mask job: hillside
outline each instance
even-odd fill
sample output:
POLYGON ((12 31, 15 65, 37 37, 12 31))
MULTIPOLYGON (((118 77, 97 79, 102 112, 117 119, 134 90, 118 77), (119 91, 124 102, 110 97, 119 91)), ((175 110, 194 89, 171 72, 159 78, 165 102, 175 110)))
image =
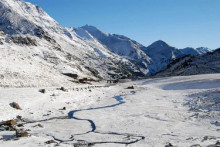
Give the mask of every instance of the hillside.
POLYGON ((169 64, 176 59, 180 58, 181 57, 185 55, 178 49, 169 45, 163 41, 159 40, 151 44, 151 45, 144 49, 145 53, 149 56, 150 56, 152 60, 155 65, 152 70, 156 73, 166 68, 168 64, 169 64))
POLYGON ((157 76, 181 76, 188 75, 205 74, 216 73, 220 73, 220 49, 218 49, 212 52, 196 56, 186 56, 182 58, 176 60, 168 66, 168 68, 161 72, 156 75, 157 76))
MULTIPOLYGON (((41 8, 30 3, 19 0, 2 0, 0 3, 0 24, 1 36, 0 40, 2 52, 0 52, 1 59, 1 74, 3 78, 1 82, 1 86, 47 86, 62 85, 63 83, 70 84, 73 79, 67 77, 62 74, 67 73, 77 74, 79 78, 90 77, 97 80, 102 79, 106 79, 120 77, 128 77, 143 76, 147 75, 149 71, 146 67, 147 66, 141 67, 134 62, 110 51, 96 39, 91 39, 85 38, 87 32, 83 33, 82 29, 75 29, 65 28, 61 26, 45 12, 41 8), (9 65, 5 63, 9 61, 9 65)), ((88 34, 87 37, 92 35, 88 34)))
POLYGON ((93 26, 88 25, 78 28, 67 28, 62 26, 52 18, 41 8, 28 2, 21 0, 0 0, 0 47, 2 51, 0 53, 0 66, 2 70, 0 72, 2 80, 0 82, 0 86, 7 87, 20 87, 68 85, 75 84, 78 80, 83 78, 90 79, 97 81, 102 80, 111 79, 148 77, 153 75, 166 68, 168 64, 185 55, 178 49, 169 45, 162 41, 157 41, 147 47, 125 36, 121 35, 106 33, 93 26), (78 79, 74 79, 65 75, 77 75, 78 79))

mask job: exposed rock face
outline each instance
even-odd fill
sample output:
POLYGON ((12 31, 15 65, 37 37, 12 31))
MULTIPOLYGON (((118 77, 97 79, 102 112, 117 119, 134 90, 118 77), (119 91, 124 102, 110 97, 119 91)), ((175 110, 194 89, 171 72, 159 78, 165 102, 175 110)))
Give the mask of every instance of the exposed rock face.
POLYGON ((0 30, 0 45, 3 45, 4 43, 4 39, 5 33, 4 32, 0 30))
POLYGON ((36 46, 37 46, 37 41, 36 40, 29 37, 15 36, 13 36, 10 38, 11 42, 12 42, 19 45, 36 46))

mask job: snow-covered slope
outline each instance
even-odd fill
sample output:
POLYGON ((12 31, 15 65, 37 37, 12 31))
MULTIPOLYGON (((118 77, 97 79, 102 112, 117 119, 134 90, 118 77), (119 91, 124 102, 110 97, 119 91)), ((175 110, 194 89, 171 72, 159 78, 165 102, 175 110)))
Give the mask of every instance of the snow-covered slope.
POLYGON ((196 48, 186 47, 188 48, 181 49, 181 53, 182 52, 186 55, 198 55, 203 54, 208 52, 212 52, 211 51, 210 49, 205 47, 196 48))
MULTIPOLYGON (((12 67, 7 67, 6 63, 9 59, 8 58, 1 58, 1 66, 8 68, 1 71, 1 75, 14 74, 14 72, 18 72, 21 76, 15 77, 18 81, 22 81, 22 77, 29 75, 33 81, 32 83, 35 83, 33 79, 37 78, 31 73, 40 73, 40 75, 45 75, 48 79, 53 75, 57 75, 50 72, 53 68, 59 76, 63 76, 62 73, 70 73, 77 74, 81 77, 91 77, 96 79, 114 77, 127 77, 144 76, 151 72, 147 68, 147 63, 150 59, 144 53, 140 60, 132 60, 109 50, 106 46, 102 44, 88 32, 81 28, 65 28, 61 26, 39 7, 27 2, 20 0, 0 0, 0 41, 1 47, 5 52, 0 52, 0 56, 4 57, 7 53, 9 57, 13 58, 17 57, 17 60, 24 60, 24 62, 15 62, 15 60, 10 60, 11 65, 18 67, 28 67, 27 63, 32 63, 40 64, 37 66, 47 66, 48 68, 41 70, 34 68, 32 70, 29 68, 24 68, 21 70, 14 71, 12 67), (143 64, 135 64, 138 62, 143 64), (48 75, 44 73, 49 72, 48 75), (51 70, 46 70, 50 68, 51 70)), ((19 84, 5 82, 5 85, 19 86, 19 84)), ((4 76, 4 81, 10 82, 10 77, 4 76)), ((24 83, 20 82, 20 86, 29 86, 24 83)), ((131 59, 138 58, 140 56, 135 56, 131 59)), ((48 84, 44 84, 40 86, 48 86, 48 84)), ((38 79, 43 81, 39 83, 43 83, 44 79, 38 79)), ((139 51, 139 55, 143 52, 139 51)), ((68 77, 66 81, 70 81, 68 77)), ((33 85, 37 86, 39 85, 35 84, 33 85)))
POLYGON ((82 27, 79 29, 83 29, 89 33, 102 44, 110 51, 129 60, 139 66, 140 70, 144 73, 148 75, 151 75, 152 73, 150 69, 151 67, 149 66, 151 62, 152 62, 150 57, 143 51, 144 46, 137 42, 129 38, 122 35, 113 34, 105 33, 93 26, 86 25, 82 27))
POLYGON ((61 26, 45 12, 41 8, 23 0, 0 0, 0 47, 2 50, 0 53, 1 78, 2 76, 1 86, 50 86, 68 84, 72 84, 73 79, 62 75, 66 73, 77 74, 79 78, 90 77, 97 80, 101 79, 118 78, 132 78, 150 76, 164 69, 169 63, 178 58, 183 56, 182 52, 162 41, 158 41, 154 43, 147 48, 139 43, 127 37, 120 35, 105 33, 94 27, 88 25, 78 28, 66 28, 61 26), (10 62, 8 66, 6 62, 10 62), (36 78, 41 76, 44 78, 36 78), (55 80, 59 78, 61 80, 55 80))
POLYGON ((205 74, 212 73, 220 73, 220 49, 218 49, 213 52, 211 52, 204 54, 192 57, 193 56, 187 56, 180 59, 178 59, 169 65, 167 69, 163 71, 156 75, 157 76, 177 76, 182 75, 180 76, 187 75, 205 74))
POLYGON ((198 54, 202 54, 207 53, 212 51, 212 50, 206 47, 200 47, 198 48, 195 49, 200 53, 198 54))
POLYGON ((5 33, 10 34, 22 34, 37 35, 35 36, 41 35, 45 35, 47 34, 43 34, 44 29, 46 29, 58 33, 66 31, 60 27, 58 23, 39 7, 32 4, 28 2, 24 2, 23 0, 1 0, 0 5, 0 17, 1 15, 0 23, 0 27, 5 33))
POLYGON ((86 25, 87 26, 80 27, 87 31, 99 41, 107 47, 113 52, 121 56, 124 56, 128 58, 136 60, 143 59, 147 61, 148 63, 150 60, 150 59, 142 50, 142 49, 144 46, 133 40, 132 40, 129 38, 122 35, 112 34, 108 34, 101 31, 95 27, 86 25))
POLYGON ((0 30, 4 32, 1 41, 2 42, 0 55, 1 57, 0 61, 1 65, 1 76, 2 74, 1 86, 53 86, 53 83, 63 83, 58 80, 64 81, 68 81, 55 67, 66 62, 67 64, 67 57, 68 53, 65 53, 62 49, 61 45, 55 40, 58 35, 56 34, 60 34, 64 36, 65 29, 61 27, 50 17, 42 10, 38 7, 20 0, 2 0, 0 3, 0 30), (59 75, 61 78, 58 79, 59 75))
POLYGON ((153 73, 157 73, 157 72, 162 70, 166 68, 168 64, 172 62, 174 60, 179 58, 183 56, 183 53, 178 49, 174 47, 170 46, 166 43, 163 41, 160 40, 155 42, 146 48, 144 50, 148 56, 150 56, 152 60, 155 65, 151 67, 153 68, 151 69, 153 73))

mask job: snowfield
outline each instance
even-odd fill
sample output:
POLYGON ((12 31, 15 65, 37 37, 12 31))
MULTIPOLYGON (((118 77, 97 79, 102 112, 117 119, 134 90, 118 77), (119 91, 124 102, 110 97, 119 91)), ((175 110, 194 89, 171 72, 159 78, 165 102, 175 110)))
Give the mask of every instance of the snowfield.
POLYGON ((169 145, 184 147, 195 145, 206 146, 217 144, 220 139, 220 74, 209 74, 203 75, 150 79, 126 82, 113 85, 108 85, 104 82, 97 85, 68 87, 68 91, 62 91, 56 88, 46 88, 46 94, 42 93, 36 88, 0 88, 0 121, 4 121, 18 118, 18 123, 15 129, 24 128, 30 136, 17 138, 14 131, 9 131, 0 126, 0 147, 6 147, 15 146, 19 147, 50 146, 58 145, 63 147, 72 146, 117 146, 141 147, 156 146, 154 147, 169 145), (17 110, 8 105, 13 102, 17 102, 23 110, 17 110), (133 90, 130 86, 134 86, 133 90))
POLYGON ((22 0, 0 0, 0 108, 0 147, 24 147, 55 146, 68 147, 105 146, 122 147, 127 146, 131 147, 164 146, 168 147, 175 146, 185 147, 190 146, 194 147, 205 146, 220 146, 220 74, 212 73, 220 73, 219 50, 209 53, 208 48, 200 48, 196 49, 188 48, 184 52, 161 41, 157 41, 147 47, 127 37, 120 35, 105 33, 95 27, 87 25, 79 28, 66 28, 61 26, 42 9, 38 6, 22 0), (165 70, 157 76, 168 76, 200 74, 204 75, 144 79, 140 80, 126 80, 113 84, 109 84, 104 80, 135 79, 151 76, 162 70, 165 70), (181 58, 188 55, 204 54, 192 57, 181 58))

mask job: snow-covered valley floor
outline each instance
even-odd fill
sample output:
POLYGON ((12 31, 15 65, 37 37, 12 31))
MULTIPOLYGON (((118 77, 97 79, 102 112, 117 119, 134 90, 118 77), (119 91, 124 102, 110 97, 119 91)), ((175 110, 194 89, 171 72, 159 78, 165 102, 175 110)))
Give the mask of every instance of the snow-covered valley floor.
POLYGON ((195 145, 205 146, 217 144, 220 139, 220 74, 208 74, 204 75, 150 79, 127 82, 109 86, 101 83, 102 87, 96 86, 82 86, 69 88, 66 92, 53 88, 46 88, 46 93, 41 93, 38 88, 10 88, 4 88, 0 89, 0 121, 4 121, 18 118, 16 129, 23 128, 28 132, 29 137, 16 138, 15 131, 9 131, 0 126, 0 147, 9 147, 14 146, 18 147, 51 146, 85 146, 89 145, 100 146, 114 146, 118 147, 123 146, 139 147, 155 146, 155 147, 168 145, 169 143, 175 146, 185 147, 195 145), (23 110, 16 110, 9 105, 13 102, 17 102, 23 110), (130 86, 134 86, 134 89, 126 89, 130 86))

